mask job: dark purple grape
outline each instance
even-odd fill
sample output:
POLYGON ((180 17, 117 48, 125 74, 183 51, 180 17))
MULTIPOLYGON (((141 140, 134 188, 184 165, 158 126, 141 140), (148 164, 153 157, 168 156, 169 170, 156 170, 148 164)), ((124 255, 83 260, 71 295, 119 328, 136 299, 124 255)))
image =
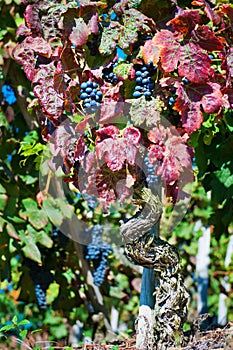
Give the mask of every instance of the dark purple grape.
POLYGON ((141 97, 141 93, 139 91, 135 91, 133 94, 133 98, 137 98, 141 97))

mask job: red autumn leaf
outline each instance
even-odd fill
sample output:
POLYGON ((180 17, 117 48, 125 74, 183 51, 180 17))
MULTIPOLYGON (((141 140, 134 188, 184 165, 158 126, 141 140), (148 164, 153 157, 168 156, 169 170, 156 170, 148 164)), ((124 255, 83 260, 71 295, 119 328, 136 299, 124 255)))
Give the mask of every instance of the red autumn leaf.
POLYGON ((193 2, 192 0, 192 5, 195 6, 202 6, 204 7, 204 11, 207 17, 212 21, 214 25, 218 25, 220 23, 221 19, 219 15, 213 10, 208 2, 204 0, 194 0, 193 2))
POLYGON ((231 47, 227 52, 225 59, 225 62, 227 74, 227 85, 232 85, 233 73, 233 50, 231 47))
POLYGON ((140 141, 141 135, 138 129, 131 127, 124 129, 122 137, 120 135, 118 128, 114 126, 110 126, 100 129, 97 133, 98 135, 96 147, 96 155, 98 160, 106 162, 107 166, 113 171, 117 171, 122 169, 125 162, 134 166, 137 152, 137 147, 140 141))
POLYGON ((159 60, 159 58, 160 48, 156 45, 154 44, 153 40, 148 40, 142 48, 142 56, 145 63, 150 63, 148 62, 152 61, 154 65, 158 65, 157 64, 159 60))
MULTIPOLYGON (((205 87, 203 90, 203 97, 201 103, 205 113, 218 113, 221 109, 223 102, 223 96, 221 91, 220 90, 220 85, 216 83, 211 83, 207 84, 211 87, 211 91, 207 92, 205 87)), ((201 92, 201 89, 198 90, 201 92)))
POLYGON ((82 18, 76 18, 75 21, 75 25, 72 30, 69 36, 69 39, 72 43, 73 44, 77 46, 81 46, 83 45, 87 42, 89 34, 90 34, 90 30, 88 26, 84 21, 82 18))
POLYGON ((16 45, 12 52, 14 58, 17 62, 23 66, 25 74, 29 80, 33 80, 33 78, 35 74, 36 54, 38 54, 45 57, 50 57, 52 53, 52 51, 50 45, 43 38, 39 37, 34 37, 28 36, 20 43, 16 45))
POLYGON ((107 209, 109 205, 117 200, 123 201, 133 193, 130 190, 134 182, 132 176, 126 173, 126 169, 124 168, 119 171, 112 171, 105 165, 98 168, 93 169, 93 174, 89 175, 87 184, 84 191, 85 191, 90 195, 95 195, 99 200, 103 207, 107 209), (130 176, 130 182, 128 179, 130 176))
POLYGON ((217 38, 213 31, 207 26, 203 25, 204 26, 198 26, 192 33, 192 37, 193 41, 199 45, 204 49, 208 51, 214 51, 221 50, 223 49, 223 45, 221 41, 217 38))
POLYGON ((33 33, 34 34, 40 34, 42 30, 39 14, 39 8, 37 4, 29 4, 26 8, 24 14, 24 16, 25 22, 27 26, 33 33))
POLYGON ((102 102, 101 101, 100 117, 100 121, 99 119, 100 124, 103 124, 108 122, 111 121, 114 117, 119 116, 123 113, 124 103, 121 96, 120 91, 120 89, 123 83, 121 80, 119 83, 114 86, 109 85, 111 84, 107 84, 101 88, 104 96, 102 102))
POLYGON ((173 19, 168 22, 168 25, 171 25, 174 29, 176 31, 185 35, 189 33, 195 28, 196 24, 199 24, 200 19, 200 15, 198 10, 184 10, 177 16, 173 19))
POLYGON ((137 145, 141 144, 140 143, 141 138, 141 134, 140 132, 137 128, 133 127, 128 127, 124 129, 123 133, 123 137, 127 142, 137 145))
POLYGON ((167 30, 161 30, 160 32, 156 33, 156 34, 152 40, 152 43, 156 46, 160 48, 160 54, 162 67, 167 73, 171 72, 176 69, 178 64, 179 58, 179 53, 180 45, 179 41, 181 41, 183 37, 181 34, 172 33, 171 31, 167 30))
POLYGON ((174 109, 180 112, 183 126, 188 133, 191 133, 196 130, 200 127, 203 120, 203 115, 201 111, 201 107, 207 113, 217 113, 220 111, 223 101, 223 97, 218 83, 196 84, 192 84, 184 85, 178 82, 176 84, 178 97, 177 98, 174 107, 174 109))
MULTIPOLYGON (((198 24, 198 19, 196 16, 196 11, 185 11, 183 14, 179 15, 173 20, 168 23, 172 23, 177 30, 178 31, 173 32, 169 30, 162 30, 156 33, 152 41, 152 45, 157 48, 153 55, 153 47, 148 54, 148 58, 157 61, 159 55, 160 57, 161 65, 165 72, 168 73, 172 72, 178 68, 179 77, 185 77, 190 81, 196 83, 201 83, 205 82, 213 75, 214 71, 211 67, 211 60, 208 55, 204 50, 210 51, 215 50, 219 50, 223 48, 221 41, 205 26, 194 28, 194 23, 198 24), (178 18, 180 21, 182 18, 187 25, 188 30, 192 30, 189 35, 184 36, 181 29, 175 27, 178 22, 174 21, 178 18), (192 18, 190 24, 187 23, 190 15, 192 18), (210 41, 214 43, 210 45, 210 41)), ((146 59, 146 49, 144 53, 146 59)))
POLYGON ((16 31, 16 35, 19 36, 31 36, 31 34, 32 34, 30 29, 24 24, 20 24, 22 25, 19 25, 16 31))
POLYGON ((232 23, 233 21, 233 10, 232 6, 226 4, 222 4, 222 6, 221 11, 226 14, 227 14, 227 15, 232 23))
POLYGON ((88 23, 89 28, 91 33, 98 34, 99 27, 98 24, 99 19, 98 14, 99 13, 95 10, 91 16, 91 17, 88 23))
POLYGON ((56 124, 56 122, 59 118, 63 112, 64 100, 63 96, 56 91, 54 87, 54 80, 53 78, 56 71, 56 67, 55 67, 54 63, 49 63, 51 64, 44 65, 39 69, 33 80, 33 83, 37 83, 33 90, 38 99, 44 113, 46 115, 56 124))
POLYGON ((190 167, 191 163, 191 159, 188 146, 185 143, 183 138, 177 134, 177 132, 171 128, 166 128, 162 125, 159 125, 158 127, 151 130, 148 135, 148 139, 153 143, 148 147, 149 153, 149 159, 152 165, 156 165, 155 169, 155 173, 157 176, 161 176, 163 180, 165 180, 167 185, 172 185, 179 179, 180 175, 186 168, 190 167))
POLYGON ((207 81, 210 76, 213 72, 213 69, 211 69, 211 60, 207 54, 202 52, 201 48, 197 45, 191 42, 188 43, 188 44, 180 47, 179 54, 179 59, 180 63, 178 68, 178 72, 181 77, 185 77, 189 80, 194 83, 201 83, 207 81))
POLYGON ((233 88, 228 88, 230 87, 223 89, 224 97, 224 104, 223 102, 224 107, 229 109, 233 109, 233 88))
POLYGON ((65 82, 64 81, 64 74, 62 64, 60 60, 57 65, 56 70, 54 74, 54 89, 59 93, 62 95, 66 90, 67 86, 65 82))
POLYGON ((96 131, 97 136, 96 141, 96 143, 103 141, 103 140, 111 137, 111 138, 116 139, 119 135, 120 131, 119 130, 116 126, 112 125, 108 125, 110 126, 104 127, 96 131))

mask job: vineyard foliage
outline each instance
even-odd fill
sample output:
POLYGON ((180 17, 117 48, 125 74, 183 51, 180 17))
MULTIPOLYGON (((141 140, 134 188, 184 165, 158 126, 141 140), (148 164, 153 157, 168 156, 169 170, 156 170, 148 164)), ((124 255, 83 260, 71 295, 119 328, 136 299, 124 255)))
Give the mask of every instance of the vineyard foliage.
MULTIPOLYGON (((162 219, 161 235, 180 248, 186 278, 192 298, 189 314, 194 315, 196 311, 196 299, 195 256, 197 252, 197 241, 201 233, 194 230, 195 222, 201 220, 204 226, 211 226, 211 241, 209 299, 209 310, 216 316, 218 299, 223 278, 229 276, 230 291, 223 290, 228 295, 232 290, 231 263, 226 270, 224 262, 228 240, 233 230, 233 165, 232 160, 233 138, 233 50, 233 7, 226 2, 213 4, 204 0, 186 1, 129 0, 77 1, 1 1, 0 28, 0 85, 1 89, 0 134, 0 239, 1 259, 0 264, 1 290, 7 297, 0 295, 1 310, 0 323, 4 323, 15 314, 28 317, 37 325, 43 325, 54 339, 68 335, 68 324, 72 324, 78 319, 85 322, 96 311, 89 297, 86 278, 81 274, 80 258, 74 249, 74 243, 58 231, 64 220, 75 215, 90 226, 108 224, 112 235, 119 230, 119 222, 134 212, 131 204, 132 192, 146 181, 138 165, 147 152, 151 164, 155 166, 155 175, 160 176, 165 185, 167 200, 162 219), (68 192, 67 198, 54 197, 46 187, 42 191, 39 184, 40 165, 43 153, 48 151, 47 143, 50 143, 51 161, 48 168, 54 172, 61 166, 68 192), (165 228, 178 194, 181 175, 192 165, 195 183, 189 173, 188 180, 192 193, 191 202, 184 218, 171 232, 165 228), (86 200, 97 193, 98 200, 94 204, 86 200), (161 118, 167 120, 172 127, 162 124, 161 118)), ((121 321, 132 327, 137 311, 139 291, 137 282, 140 275, 131 265, 127 265, 120 249, 116 248, 108 257, 109 266, 105 275, 105 282, 100 288, 110 316, 111 304, 118 306, 121 321)), ((229 319, 233 317, 233 308, 229 305, 229 319)), ((95 263, 90 261, 90 270, 94 271, 95 263)))

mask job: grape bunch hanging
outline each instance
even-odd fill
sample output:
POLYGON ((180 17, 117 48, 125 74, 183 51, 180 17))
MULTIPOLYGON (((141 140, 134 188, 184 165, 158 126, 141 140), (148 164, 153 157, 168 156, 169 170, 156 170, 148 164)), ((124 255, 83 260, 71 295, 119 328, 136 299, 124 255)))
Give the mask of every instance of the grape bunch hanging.
POLYGON ((95 261, 95 270, 93 274, 94 282, 95 286, 100 286, 103 284, 105 277, 106 270, 108 266, 108 256, 112 251, 112 249, 108 243, 102 241, 103 226, 101 225, 94 225, 91 231, 92 233, 92 241, 87 247, 87 252, 85 257, 88 261, 89 260, 95 261))
POLYGON ((105 68, 104 67, 102 76, 103 80, 104 80, 109 83, 113 84, 113 85, 118 83, 119 80, 116 75, 113 71, 114 67, 118 66, 117 65, 117 63, 112 64, 110 67, 108 67, 105 68))
POLYGON ((100 103, 102 99, 102 93, 99 89, 99 85, 95 82, 93 82, 90 80, 86 81, 88 82, 83 82, 81 85, 80 99, 83 100, 83 106, 86 113, 90 113, 91 114, 95 113, 100 106, 100 103))
POLYGON ((140 65, 139 64, 135 65, 136 77, 136 85, 133 94, 133 98, 139 98, 144 95, 146 99, 150 99, 152 95, 152 92, 154 87, 153 78, 152 78, 155 73, 157 67, 153 66, 153 65, 152 61, 151 63, 140 65))
POLYGON ((41 285, 40 284, 36 284, 35 287, 35 292, 38 305, 39 308, 42 309, 46 309, 47 307, 46 295, 46 291, 42 289, 41 285))

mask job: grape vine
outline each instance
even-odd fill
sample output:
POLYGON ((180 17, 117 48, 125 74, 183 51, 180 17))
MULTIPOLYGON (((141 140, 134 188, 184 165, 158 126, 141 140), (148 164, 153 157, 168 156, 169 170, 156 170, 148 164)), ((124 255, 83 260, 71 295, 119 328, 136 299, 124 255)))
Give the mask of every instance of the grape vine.
MULTIPOLYGON (((233 143, 232 136, 233 127, 232 120, 233 99, 232 78, 232 36, 233 10, 231 5, 217 3, 215 7, 204 1, 193 1, 189 8, 183 8, 181 2, 167 0, 160 4, 156 1, 133 0, 96 2, 85 0, 78 1, 78 5, 70 0, 64 3, 59 1, 52 5, 43 1, 25 1, 25 24, 21 24, 17 30, 18 40, 12 52, 15 61, 22 66, 25 74, 33 89, 33 93, 30 97, 30 108, 35 111, 42 129, 43 141, 51 141, 52 161, 48 164, 54 173, 60 164, 64 174, 64 180, 81 192, 87 200, 89 208, 97 208, 97 203, 107 209, 118 200, 122 203, 133 195, 139 187, 152 187, 157 178, 161 178, 167 190, 166 195, 175 203, 179 187, 185 185, 182 177, 191 166, 195 150, 196 176, 207 191, 211 191, 211 204, 214 210, 202 220, 213 228, 213 235, 218 241, 223 233, 228 237, 232 230, 232 164, 229 160, 233 143), (143 177, 142 163, 146 169, 143 177), (164 118, 169 124, 161 123, 164 118)), ((3 108, 9 120, 12 116, 12 107, 23 94, 20 88, 6 80, 1 87, 3 108)), ((93 261, 95 283, 100 286, 105 277, 108 250, 103 251, 89 251, 88 259, 93 261)), ((26 254, 33 256, 21 231, 19 235, 11 229, 16 225, 4 217, 2 225, 10 237, 23 242, 26 254)), ((41 229, 40 224, 23 212, 21 216, 32 221, 36 228, 41 229)), ((4 152, 4 156, 13 168, 17 162, 4 152)), ((41 263, 40 251, 34 239, 36 258, 41 263)), ((3 168, 4 179, 9 177, 9 168, 3 168)), ((0 194, 5 207, 7 191, 0 194)), ((40 206, 48 204, 42 195, 40 206)), ((1 129, 0 135, 3 141, 5 136, 1 129)), ((48 219, 42 216, 46 226, 48 219)), ((189 175, 188 183, 194 178, 189 175)), ((37 291, 41 285, 38 281, 37 291)))

